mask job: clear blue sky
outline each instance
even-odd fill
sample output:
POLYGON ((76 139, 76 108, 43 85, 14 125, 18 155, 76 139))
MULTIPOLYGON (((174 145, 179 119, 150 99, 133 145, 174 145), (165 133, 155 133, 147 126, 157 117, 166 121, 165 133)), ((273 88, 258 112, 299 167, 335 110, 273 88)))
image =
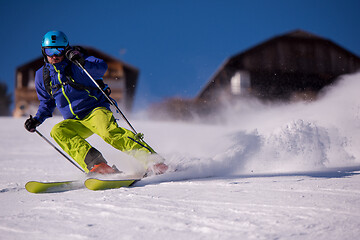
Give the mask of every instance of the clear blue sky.
POLYGON ((350 51, 360 56, 360 0, 201 0, 89 0, 83 1, 69 0, 55 1, 35 0, 11 1, 0 0, 0 22, 1 36, 0 81, 8 83, 9 91, 13 93, 16 67, 26 63, 41 55, 41 38, 48 30, 60 30, 66 33, 72 45, 80 44, 91 46, 140 69, 140 73, 135 105, 139 109, 166 98, 177 96, 188 98, 195 97, 223 62, 229 57, 243 51, 272 37, 297 29, 302 29, 329 39, 350 51))

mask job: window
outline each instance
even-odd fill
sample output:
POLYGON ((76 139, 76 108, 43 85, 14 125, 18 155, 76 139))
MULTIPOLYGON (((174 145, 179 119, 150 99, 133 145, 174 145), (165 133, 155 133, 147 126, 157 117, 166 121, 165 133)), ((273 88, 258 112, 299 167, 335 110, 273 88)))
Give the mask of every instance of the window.
POLYGON ((247 92, 250 87, 250 77, 248 72, 244 71, 237 71, 231 79, 231 93, 234 95, 241 95, 247 92))

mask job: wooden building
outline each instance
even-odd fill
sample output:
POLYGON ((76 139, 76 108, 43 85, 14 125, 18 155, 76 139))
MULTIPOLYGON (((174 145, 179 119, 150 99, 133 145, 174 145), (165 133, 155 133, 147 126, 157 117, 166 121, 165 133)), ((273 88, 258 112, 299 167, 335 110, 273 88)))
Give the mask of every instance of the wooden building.
POLYGON ((322 88, 333 83, 339 76, 344 74, 353 73, 360 69, 360 58, 329 40, 301 30, 297 30, 280 36, 275 37, 244 52, 229 58, 220 68, 210 80, 196 98, 198 102, 214 104, 222 98, 236 99, 245 96, 253 96, 263 100, 278 101, 290 101, 296 99, 314 100, 322 88))
MULTIPOLYGON (((131 111, 134 99, 139 70, 127 64, 101 52, 93 48, 87 47, 83 47, 87 52, 87 54, 104 60, 108 65, 108 69, 103 78, 105 83, 108 84, 111 90, 111 97, 115 99, 118 103, 120 108, 125 111, 131 111)), ((28 63, 18 67, 16 70, 15 95, 15 109, 13 113, 14 116, 29 116, 29 114, 35 114, 39 104, 35 88, 35 72, 45 63, 42 56, 28 63)))
POLYGON ((301 30, 297 30, 292 32, 272 38, 250 49, 229 58, 224 63, 216 72, 206 85, 194 99, 169 99, 154 106, 151 110, 155 117, 166 115, 172 118, 185 120, 200 116, 211 114, 216 109, 224 105, 229 105, 244 98, 254 97, 266 101, 274 101, 315 100, 321 89, 333 83, 340 75, 353 73, 360 69, 360 58, 329 40, 301 30))

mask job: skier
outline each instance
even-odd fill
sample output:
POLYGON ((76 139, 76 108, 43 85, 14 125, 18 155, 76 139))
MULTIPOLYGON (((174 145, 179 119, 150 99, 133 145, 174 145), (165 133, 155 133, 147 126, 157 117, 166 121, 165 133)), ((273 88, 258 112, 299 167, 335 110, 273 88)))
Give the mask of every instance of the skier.
POLYGON ((156 174, 164 173, 168 167, 149 145, 131 131, 118 126, 112 112, 110 110, 110 103, 104 95, 77 64, 81 64, 90 74, 108 96, 111 92, 102 79, 107 69, 107 64, 101 59, 83 54, 80 48, 70 46, 67 36, 62 31, 48 31, 42 39, 42 52, 45 63, 35 74, 35 85, 40 104, 36 116, 28 118, 25 123, 25 128, 30 132, 35 132, 36 128, 51 116, 56 106, 65 119, 54 126, 51 131, 50 135, 59 145, 68 154, 83 168, 86 173, 91 172, 105 174, 118 172, 110 167, 100 152, 89 144, 85 139, 95 133, 115 148, 131 155, 143 163, 148 173, 151 171, 156 174))

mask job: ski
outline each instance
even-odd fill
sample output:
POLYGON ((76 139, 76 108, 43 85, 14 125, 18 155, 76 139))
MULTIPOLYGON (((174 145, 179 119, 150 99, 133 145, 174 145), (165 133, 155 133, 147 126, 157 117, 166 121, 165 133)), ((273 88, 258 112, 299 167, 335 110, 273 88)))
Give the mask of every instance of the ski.
POLYGON ((78 181, 70 181, 50 182, 30 181, 26 183, 25 187, 28 192, 33 193, 46 193, 61 192, 78 189, 82 187, 83 187, 82 183, 78 181))
POLYGON ((46 182, 34 181, 30 181, 26 183, 25 187, 28 192, 33 193, 48 193, 61 192, 79 189, 86 187, 87 189, 95 191, 98 190, 114 189, 124 187, 129 187, 144 178, 148 176, 148 174, 142 175, 137 174, 135 175, 131 175, 113 176, 115 179, 101 179, 101 176, 88 174, 87 177, 90 177, 83 182, 78 180, 70 181, 46 182), (116 179, 120 177, 122 179, 116 179))
POLYGON ((135 183, 141 180, 142 179, 132 179, 112 180, 104 180, 96 178, 90 178, 85 181, 85 187, 89 189, 94 191, 99 190, 114 189, 124 187, 129 187, 135 183))

